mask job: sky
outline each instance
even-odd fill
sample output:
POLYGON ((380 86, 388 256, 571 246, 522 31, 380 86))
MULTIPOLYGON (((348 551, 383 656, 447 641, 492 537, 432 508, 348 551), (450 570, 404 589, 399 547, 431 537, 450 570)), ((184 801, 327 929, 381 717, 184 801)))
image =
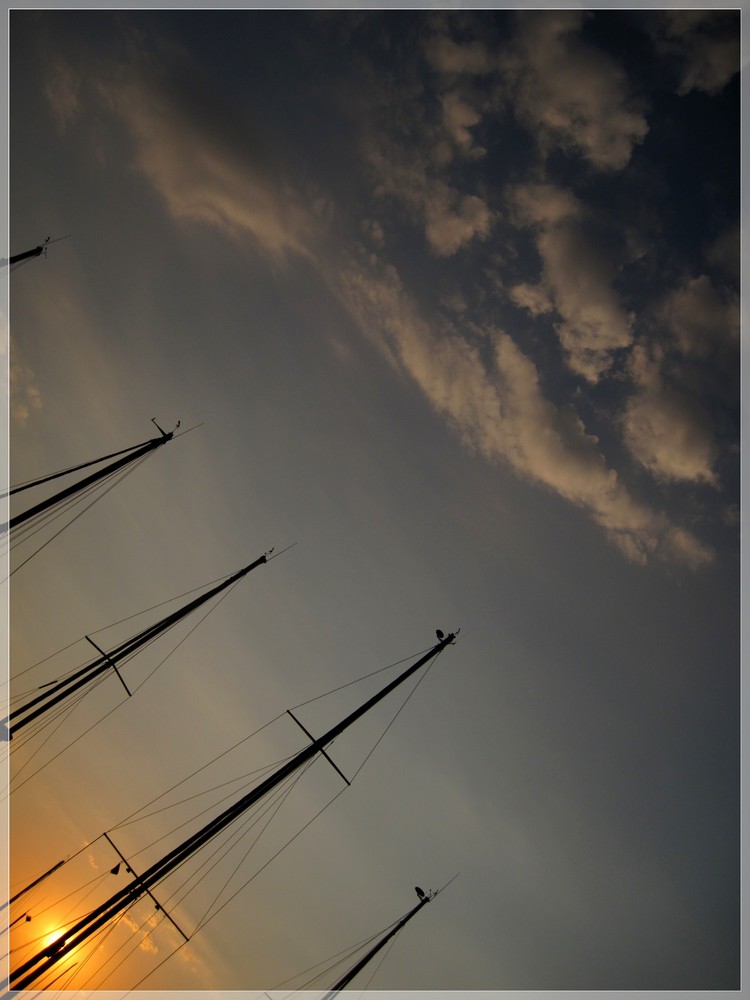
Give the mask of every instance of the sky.
MULTIPOLYGON (((10 16, 10 253, 53 239, 46 254, 9 273, 11 483, 20 482, 151 438, 152 418, 176 436, 25 564, 14 550, 9 591, 13 688, 45 683, 88 656, 85 634, 115 644, 134 623, 98 630, 239 569, 273 547, 279 555, 247 576, 197 629, 127 665, 133 698, 111 676, 42 743, 10 754, 11 888, 68 856, 58 895, 111 867, 103 830, 140 866, 175 835, 163 812, 126 826, 124 820, 211 760, 213 788, 304 745, 287 709, 319 734, 393 672, 312 699, 432 647, 436 629, 460 631, 401 708, 411 683, 330 750, 351 788, 322 760, 306 774, 238 870, 216 871, 169 913, 192 929, 223 884, 222 909, 183 949, 169 927, 145 936, 146 904, 117 929, 137 950, 100 985, 95 973, 110 944, 74 972, 73 988, 129 988, 150 971, 143 989, 266 990, 393 922, 416 903, 415 884, 434 890, 461 874, 403 930, 369 984, 374 990, 725 990, 739 987, 740 50, 737 11, 13 11, 10 16), (50 654, 79 639, 60 664, 50 654)), ((59 920, 50 886, 29 902, 59 920)))

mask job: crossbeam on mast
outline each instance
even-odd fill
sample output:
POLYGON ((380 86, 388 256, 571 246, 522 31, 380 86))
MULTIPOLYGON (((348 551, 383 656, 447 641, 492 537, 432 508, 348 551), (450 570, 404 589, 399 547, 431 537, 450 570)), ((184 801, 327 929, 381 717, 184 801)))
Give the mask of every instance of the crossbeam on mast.
MULTIPOLYGON (((254 569, 268 561, 270 552, 266 552, 252 563, 235 573, 213 588, 112 649, 109 653, 99 650, 102 655, 98 659, 48 687, 44 691, 10 712, 4 721, 11 740, 13 735, 112 667, 133 654, 194 611, 231 586, 254 569)), ((92 645, 97 645, 87 638, 92 645)))
POLYGON ((116 663, 109 657, 107 653, 103 650, 88 636, 83 636, 102 656, 113 669, 128 695, 132 697, 132 693, 129 689, 126 683, 117 667, 116 663))
MULTIPOLYGON (((188 936, 180 927, 159 902, 150 890, 146 890, 149 896, 155 905, 156 909, 164 914, 165 917, 169 920, 182 936, 186 942, 190 940, 188 936)), ((138 877, 128 859, 124 856, 106 831, 102 834, 126 866, 126 871, 134 875, 137 880, 138 877)))
MULTIPOLYGON (((338 767, 326 751, 321 746, 320 751, 321 753, 348 785, 352 785, 349 780, 338 767)), ((315 739, 312 735, 290 710, 287 710, 287 713, 297 724, 310 739, 315 743, 315 739)))

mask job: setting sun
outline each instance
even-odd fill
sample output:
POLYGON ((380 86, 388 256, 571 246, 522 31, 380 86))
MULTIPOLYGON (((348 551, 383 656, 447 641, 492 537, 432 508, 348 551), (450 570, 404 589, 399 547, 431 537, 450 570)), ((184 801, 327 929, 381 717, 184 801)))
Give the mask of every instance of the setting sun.
POLYGON ((54 943, 62 938, 64 933, 63 929, 59 928, 48 932, 44 937, 43 942, 43 947, 46 949, 54 943))

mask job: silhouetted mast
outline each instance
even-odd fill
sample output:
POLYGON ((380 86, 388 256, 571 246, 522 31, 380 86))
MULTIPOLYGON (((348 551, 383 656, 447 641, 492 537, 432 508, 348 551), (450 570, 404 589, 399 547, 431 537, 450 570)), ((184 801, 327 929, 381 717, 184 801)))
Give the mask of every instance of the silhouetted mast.
POLYGON ((351 981, 371 960, 405 925, 427 903, 434 897, 432 893, 426 893, 417 887, 416 891, 420 898, 419 903, 403 917, 347 972, 341 977, 328 993, 324 995, 323 1000, 331 1000, 348 985, 351 981))
POLYGON ((62 859, 41 875, 39 876, 8 900, 8 906, 12 905, 16 901, 51 875, 66 863, 62 859))
POLYGON ((43 243, 34 248, 16 255, 12 255, 9 259, 5 259, 0 263, 12 266, 26 260, 41 256, 45 250, 50 241, 50 237, 47 237, 43 243))
MULTIPOLYGON (((125 454, 123 457, 92 474, 23 512, 10 518, 8 522, 0 527, 3 532, 17 527, 36 515, 42 514, 56 505, 120 470, 160 447, 174 437, 174 431, 166 432, 152 419, 161 433, 161 436, 114 454, 125 454)), ((8 496, 41 484, 55 478, 108 459, 114 455, 107 455, 62 472, 43 477, 10 490, 8 496)))
POLYGON ((8 266, 12 268, 16 265, 25 261, 41 256, 46 253, 48 246, 59 241, 69 238, 69 235, 52 240, 49 236, 40 244, 34 248, 8 258, 0 259, 0 266, 8 266))
POLYGON ((12 255, 7 262, 11 266, 22 261, 36 257, 41 256, 45 248, 45 244, 40 244, 40 245, 32 249, 16 255, 12 255))
POLYGON ((75 923, 70 929, 10 973, 9 984, 13 991, 21 990, 32 984, 50 968, 147 893, 185 861, 324 748, 455 639, 455 633, 450 633, 391 682, 385 686, 322 736, 304 748, 265 780, 172 850, 129 884, 75 923))
POLYGON ((40 716, 50 710, 109 669, 113 669, 128 693, 132 694, 117 670, 117 663, 131 656, 140 649, 260 565, 267 562, 272 549, 201 596, 192 600, 154 624, 123 642, 107 653, 102 650, 87 636, 88 641, 102 654, 99 658, 52 685, 40 694, 36 695, 20 707, 11 711, 5 721, 10 737, 40 716))

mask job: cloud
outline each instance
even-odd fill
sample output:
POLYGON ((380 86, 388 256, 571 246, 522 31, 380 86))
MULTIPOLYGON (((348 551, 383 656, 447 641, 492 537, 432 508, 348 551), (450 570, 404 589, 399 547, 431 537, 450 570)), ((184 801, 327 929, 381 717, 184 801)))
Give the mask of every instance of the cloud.
POLYGON ((550 302, 562 320, 555 327, 569 369, 594 384, 611 366, 615 352, 631 345, 633 318, 623 310, 613 289, 617 268, 613 249, 587 231, 582 207, 570 193, 548 184, 521 185, 510 190, 508 196, 518 224, 533 227, 536 231, 536 245, 543 262, 542 282, 536 286, 521 284, 510 292, 513 302, 535 315, 547 311, 550 302))
POLYGON ((43 408, 42 396, 33 370, 23 359, 17 345, 13 344, 10 355, 9 378, 10 400, 10 414, 12 422, 18 426, 22 427, 27 425, 32 415, 43 408))
POLYGON ((643 141, 648 131, 645 116, 632 97, 626 74, 607 54, 587 44, 579 35, 585 15, 576 11, 520 12, 517 17, 518 32, 512 42, 502 53, 501 64, 517 115, 534 134, 543 151, 558 148, 580 152, 595 168, 608 171, 620 170, 628 164, 634 146, 643 141))
POLYGON ((442 95, 441 99, 443 118, 443 127, 459 150, 465 155, 475 158, 485 155, 486 150, 475 145, 473 133, 469 130, 481 121, 481 116, 478 110, 469 103, 467 99, 454 90, 442 95))
POLYGON ((718 481, 713 469, 718 453, 710 426, 709 416, 699 401, 676 388, 666 384, 658 369, 658 365, 641 346, 634 348, 630 366, 640 388, 626 405, 622 422, 624 442, 635 459, 659 481, 704 483, 716 487, 718 481))
POLYGON ((138 945, 139 950, 152 954, 157 954, 159 950, 154 941, 152 933, 157 923, 153 915, 147 920, 145 924, 139 924, 131 917, 126 912, 122 917, 122 923, 130 930, 132 934, 140 938, 138 945))
POLYGON ((720 233, 706 251, 706 258, 709 264, 722 270, 728 278, 735 282, 739 282, 740 274, 740 227, 736 225, 720 233))
POLYGON ((436 34, 429 38, 425 46, 425 57, 432 68, 445 75, 484 75, 492 73, 496 69, 497 61, 483 42, 477 40, 460 43, 454 42, 447 34, 436 34))
POLYGON ((676 56, 681 62, 681 73, 677 93, 683 96, 696 89, 711 95, 718 94, 740 70, 739 11, 716 11, 696 9, 661 11, 652 24, 651 35, 658 52, 676 56))
POLYGON ((236 239, 249 236, 262 248, 278 259, 288 252, 307 255, 306 243, 314 227, 313 216, 290 187, 263 175, 251 161, 242 158, 216 140, 170 101, 168 94, 132 78, 127 84, 109 84, 106 89, 112 107, 127 126, 135 144, 135 164, 159 193, 175 219, 207 224, 236 239))
POLYGON ((84 92, 78 74, 60 58, 54 60, 44 92, 61 126, 86 112, 93 135, 103 113, 116 117, 126 128, 133 145, 133 166, 152 184, 175 221, 208 225, 236 241, 249 239, 278 262, 290 253, 306 256, 318 223, 311 196, 304 200, 290 184, 280 179, 271 162, 264 161, 259 142, 249 142, 245 138, 253 126, 201 73, 199 67, 176 46, 156 43, 157 52, 142 52, 136 35, 130 39, 129 63, 104 69, 91 62, 84 92))
POLYGON ((493 226, 495 214, 481 197, 475 194, 463 193, 436 174, 430 165, 428 150, 415 148, 407 151, 384 136, 370 137, 364 144, 365 154, 377 181, 375 193, 381 196, 389 196, 406 205, 415 220, 424 227, 424 234, 429 248, 437 257, 451 256, 474 241, 486 239, 493 226))
POLYGON ((719 292, 707 275, 701 275, 697 278, 685 280, 682 285, 667 296, 661 310, 661 316, 667 328, 671 333, 679 350, 690 357, 705 359, 716 351, 738 346, 740 313, 739 298, 734 292, 719 292))
POLYGON ((369 219, 364 219, 361 224, 363 231, 367 236, 377 247, 382 248, 385 244, 385 235, 382 225, 377 220, 369 219))
POLYGON ((670 523, 667 517, 633 498, 599 451, 597 439, 588 433, 572 407, 557 407, 544 397, 537 369, 506 333, 496 330, 484 331, 494 346, 493 364, 486 366, 477 348, 458 335, 450 325, 427 324, 408 300, 395 269, 365 258, 352 258, 329 274, 330 283, 364 333, 381 349, 391 364, 411 377, 435 409, 456 429, 465 445, 490 461, 506 461, 517 473, 586 511, 628 559, 642 565, 656 558, 697 568, 710 562, 714 554, 693 535, 670 523))
POLYGON ((81 77, 67 62, 58 57, 53 60, 49 70, 49 76, 44 89, 45 96, 49 102, 55 116, 58 127, 61 131, 65 131, 74 120, 79 110, 79 94, 81 86, 81 77))
POLYGON ((483 200, 477 196, 468 194, 463 195, 439 180, 428 186, 424 194, 425 235, 432 250, 437 256, 450 256, 473 240, 486 238, 492 226, 493 214, 483 200))
POLYGON ((720 455, 712 411, 707 401, 714 397, 720 414, 733 405, 739 358, 739 299, 735 293, 715 287, 707 275, 685 280, 665 297, 655 311, 656 320, 661 326, 662 338, 648 346, 642 343, 635 345, 628 360, 627 373, 637 389, 625 406, 621 422, 624 443, 636 461, 658 481, 665 483, 688 482, 720 488, 715 469, 720 455))
POLYGON ((541 285, 533 285, 526 283, 521 283, 509 288, 509 294, 515 305, 526 310, 534 317, 551 312, 553 305, 548 291, 541 285))

